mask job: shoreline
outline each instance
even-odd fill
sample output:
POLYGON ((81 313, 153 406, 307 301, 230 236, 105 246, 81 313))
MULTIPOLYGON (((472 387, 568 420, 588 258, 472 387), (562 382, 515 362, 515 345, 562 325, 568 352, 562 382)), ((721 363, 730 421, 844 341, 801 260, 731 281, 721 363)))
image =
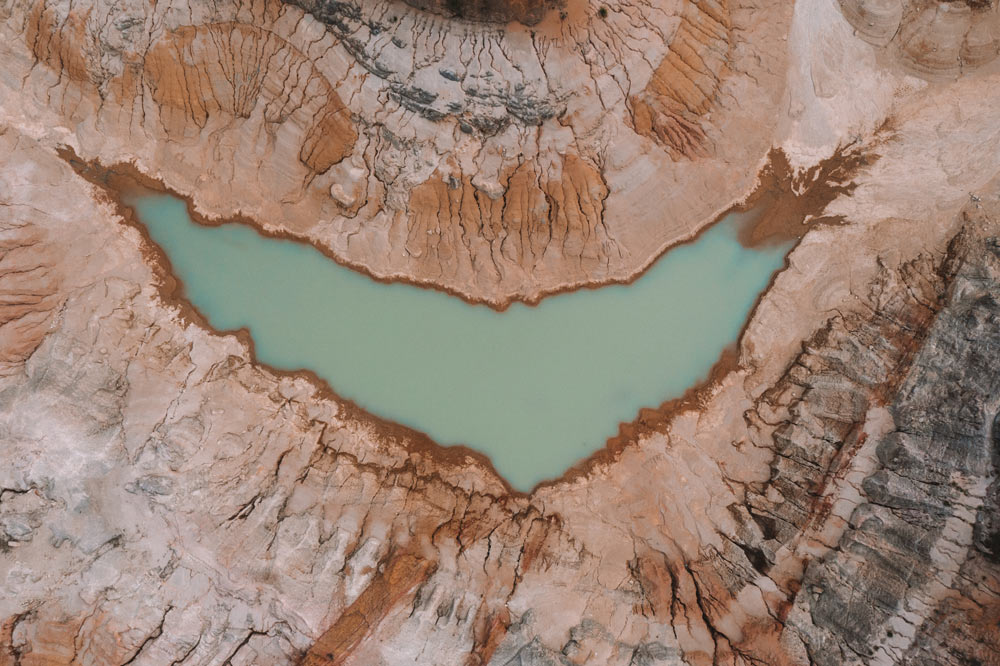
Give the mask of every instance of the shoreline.
MULTIPOLYGON (((268 231, 250 217, 209 218, 195 211, 192 199, 139 170, 132 162, 108 166, 80 159, 72 148, 64 146, 56 151, 76 174, 97 188, 125 225, 138 230, 142 239, 140 251, 154 273, 158 294, 165 304, 177 307, 182 323, 195 325, 215 335, 235 337, 248 351, 250 362, 279 377, 302 378, 311 384, 320 398, 330 399, 340 407, 343 419, 371 429, 377 437, 400 444, 410 454, 425 454, 435 463, 459 470, 477 467, 504 488, 504 494, 493 498, 530 498, 542 489, 568 483, 591 474, 599 465, 612 463, 631 445, 636 445, 646 436, 665 432, 670 422, 680 413, 702 408, 722 381, 740 367, 739 351, 745 332, 775 280, 789 266, 789 257, 810 228, 839 220, 814 219, 807 227, 805 220, 824 209, 830 199, 853 188, 844 182, 814 181, 818 169, 819 176, 842 175, 846 164, 847 178, 873 161, 870 153, 838 154, 805 173, 813 183, 822 186, 817 195, 795 195, 787 161, 778 149, 771 150, 751 194, 731 206, 689 238, 670 245, 627 280, 585 284, 545 293, 534 299, 510 299, 501 308, 442 287, 404 279, 383 279, 337 259, 327 250, 291 233, 268 231), (501 313, 516 301, 534 307, 549 295, 635 282, 671 249, 694 241, 730 214, 755 212, 745 220, 738 220, 740 244, 748 248, 793 241, 782 264, 757 296, 735 340, 725 347, 706 374, 678 396, 651 407, 640 407, 632 421, 618 423, 618 433, 606 439, 605 444, 571 466, 558 476, 540 481, 527 491, 517 490, 496 470, 489 456, 464 444, 443 446, 424 432, 378 416, 359 404, 338 394, 328 381, 308 369, 285 370, 258 360, 253 340, 246 328, 229 331, 217 330, 185 296, 185 285, 174 273, 168 257, 150 237, 147 229, 124 199, 130 189, 171 194, 184 202, 191 220, 206 227, 238 222, 249 226, 262 236, 307 243, 338 263, 383 284, 402 283, 448 293, 471 305, 485 305, 501 313), (776 209, 786 213, 776 217, 776 209)), ((451 486, 457 485, 437 473, 424 474, 411 470, 423 478, 436 478, 451 486)))
MULTIPOLYGON (((233 223, 249 226, 263 237, 308 244, 335 263, 381 284, 403 284, 444 293, 473 306, 484 306, 501 313, 516 303, 533 308, 549 297, 585 290, 595 290, 610 286, 628 286, 638 280, 672 249, 697 242, 703 234, 730 215, 745 213, 763 206, 762 214, 754 217, 765 217, 764 212, 775 213, 775 202, 782 198, 774 193, 791 191, 792 179, 788 172, 788 163, 780 149, 772 149, 761 161, 753 187, 743 196, 724 208, 693 233, 664 245, 626 277, 583 281, 542 290, 531 296, 517 295, 493 299, 475 297, 464 291, 426 279, 420 279, 400 274, 389 276, 377 274, 363 264, 345 259, 325 245, 305 235, 269 227, 255 218, 241 213, 227 216, 211 216, 196 209, 192 195, 186 194, 141 170, 133 163, 120 162, 112 165, 80 159, 70 146, 63 145, 55 150, 62 159, 72 164, 86 162, 87 168, 129 178, 146 189, 172 195, 183 201, 190 217, 195 223, 209 227, 233 223), (774 175, 773 163, 777 160, 782 166, 780 175, 774 175)), ((751 249, 800 239, 808 229, 793 222, 775 224, 762 221, 749 230, 740 230, 739 241, 744 247, 751 249)), ((843 156, 836 154, 821 164, 843 162, 843 156)), ((783 218, 796 217, 786 214, 783 218)))

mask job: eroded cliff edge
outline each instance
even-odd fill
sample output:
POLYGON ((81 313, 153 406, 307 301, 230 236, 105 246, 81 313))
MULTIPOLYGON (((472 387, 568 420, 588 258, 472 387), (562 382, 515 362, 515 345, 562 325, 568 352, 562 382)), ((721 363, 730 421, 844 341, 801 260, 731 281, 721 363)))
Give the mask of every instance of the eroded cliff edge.
POLYGON ((11 2, 4 7, 4 115, 13 121, 73 128, 71 143, 82 157, 108 163, 129 162, 187 196, 208 216, 241 214, 269 230, 308 239, 338 260, 385 279, 408 279, 498 306, 577 286, 627 280, 672 244, 689 238, 751 189, 768 149, 784 85, 785 51, 778 45, 792 15, 787 3, 687 2, 615 4, 576 2, 550 10, 536 26, 456 20, 398 3, 301 3, 310 13, 280 1, 176 4, 98 1, 93 3, 11 2))
MULTIPOLYGON (((139 234, 117 220, 118 210, 56 155, 62 143, 104 163, 132 162, 219 215, 238 207, 259 223, 311 224, 326 217, 294 212, 341 195, 352 174, 338 171, 359 141, 392 144, 398 135, 360 121, 365 109, 436 137, 448 121, 478 141, 493 131, 480 106, 430 121, 433 104, 384 72, 360 75, 380 92, 329 95, 329 62, 343 57, 347 70, 368 72, 382 26, 358 9, 345 29, 278 5, 4 5, 0 154, 0 517, 0 581, 0 660, 12 663, 340 663, 353 664, 996 663, 998 650, 996 375, 990 366, 997 342, 998 75, 990 55, 996 6, 979 3, 836 3, 818 0, 741 16, 778 40, 761 45, 761 56, 788 62, 774 70, 783 103, 753 132, 765 135, 743 162, 667 150, 670 124, 638 124, 663 159, 733 174, 780 145, 796 166, 808 167, 882 126, 891 130, 872 163, 820 213, 841 221, 808 233, 749 321, 734 369, 681 412, 640 414, 626 446, 564 481, 515 497, 477 460, 441 455, 335 400, 304 376, 279 375, 255 364, 241 339, 211 334, 162 294, 165 276, 149 261, 139 234), (858 18, 886 8, 891 35, 932 37, 874 40, 858 18), (321 199, 287 196, 305 182, 323 184, 321 199)), ((752 186, 726 178, 703 190, 692 179, 657 188, 699 207, 726 206, 752 186)), ((476 293, 530 296, 543 279, 512 284, 483 277, 476 293)), ((394 272, 418 279, 397 238, 384 244, 394 272)), ((642 207, 665 204, 633 188, 619 197, 642 207)), ((615 214, 616 224, 641 231, 651 218, 615 214)), ((608 81, 600 67, 588 65, 591 92, 608 81)), ((672 89, 666 76, 661 97, 645 100, 650 118, 672 89)), ((471 267, 436 282, 492 275, 471 267)), ((561 161, 578 159, 571 141, 553 151, 561 161)), ((358 228, 374 234, 379 217, 354 217, 358 228)), ((677 218, 694 230, 705 217, 690 210, 677 218)), ((412 25, 433 26, 443 19, 408 13, 412 25)), ((682 20, 668 42, 684 53, 682 20)), ((631 152, 636 145, 619 133, 609 144, 631 152)), ((635 241, 646 255, 661 241, 635 241)), ((576 270, 557 262, 552 276, 576 270)), ((468 220, 464 206, 447 219, 468 220)))

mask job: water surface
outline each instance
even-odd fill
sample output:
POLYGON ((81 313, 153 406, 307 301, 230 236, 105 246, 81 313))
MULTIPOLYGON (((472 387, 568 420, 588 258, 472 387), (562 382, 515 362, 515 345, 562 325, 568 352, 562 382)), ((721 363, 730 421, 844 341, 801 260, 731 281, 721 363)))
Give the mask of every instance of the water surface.
POLYGON ((154 241, 165 251, 186 289, 186 296, 220 331, 248 327, 260 361, 282 369, 310 369, 329 382, 335 391, 381 417, 421 430, 441 444, 465 444, 488 455, 499 472, 517 489, 526 490, 541 480, 554 477, 616 435, 619 422, 634 420, 639 409, 679 396, 706 374, 728 344, 734 342, 756 298, 783 261, 788 246, 750 250, 739 246, 735 221, 729 219, 706 231, 696 242, 671 250, 634 284, 551 296, 535 308, 516 303, 502 314, 439 292, 402 284, 381 284, 339 265, 305 243, 265 238, 243 224, 202 227, 191 220, 182 201, 169 195, 153 194, 130 199, 154 241))

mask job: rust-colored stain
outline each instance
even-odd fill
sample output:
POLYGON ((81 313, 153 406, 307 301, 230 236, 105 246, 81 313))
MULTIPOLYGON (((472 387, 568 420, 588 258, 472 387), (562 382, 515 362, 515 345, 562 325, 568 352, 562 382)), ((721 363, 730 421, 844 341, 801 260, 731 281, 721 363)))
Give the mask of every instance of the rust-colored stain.
MULTIPOLYGON (((833 156, 805 170, 796 170, 782 150, 773 148, 768 155, 768 162, 759 175, 758 186, 745 204, 753 213, 753 217, 740 231, 740 241, 744 246, 754 247, 800 239, 812 225, 843 223, 843 217, 821 215, 827 206, 839 196, 852 193, 856 186, 854 179, 860 171, 874 163, 879 157, 871 146, 847 145, 837 150, 833 156)), ((891 135, 891 124, 886 123, 876 132, 877 143, 891 135)))
POLYGON ((667 149, 673 159, 694 159, 711 156, 711 147, 703 125, 703 118, 715 105, 722 80, 729 74, 728 65, 734 40, 731 13, 728 0, 706 0, 702 2, 685 2, 680 18, 681 22, 670 44, 669 50, 643 91, 628 100, 635 132, 654 139, 667 149))
POLYGON ((302 666, 326 666, 342 664, 366 635, 376 628, 388 613, 416 587, 432 574, 437 566, 431 561, 410 553, 401 553, 391 558, 384 568, 326 632, 317 641, 301 661, 302 666))

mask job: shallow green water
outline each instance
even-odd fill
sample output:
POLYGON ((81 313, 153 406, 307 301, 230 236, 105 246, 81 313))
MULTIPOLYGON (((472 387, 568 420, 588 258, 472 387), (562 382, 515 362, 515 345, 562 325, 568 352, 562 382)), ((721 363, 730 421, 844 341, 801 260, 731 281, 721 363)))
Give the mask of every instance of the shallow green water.
POLYGON ((377 415, 418 429, 442 444, 466 444, 490 456, 499 472, 516 488, 526 490, 539 481, 557 476, 617 433, 619 422, 634 420, 639 409, 676 397, 705 376, 726 345, 735 341, 756 297, 782 262, 786 248, 746 250, 737 243, 735 223, 730 219, 705 232, 695 243, 672 250, 635 283, 548 297, 536 308, 515 304, 502 314, 441 293, 400 284, 384 285, 336 264, 306 244, 264 238, 246 226, 232 224, 209 228, 192 223, 181 200, 167 195, 147 195, 130 200, 153 238, 166 252, 191 301, 218 330, 249 328, 260 360, 283 369, 312 369, 338 392, 377 415))

